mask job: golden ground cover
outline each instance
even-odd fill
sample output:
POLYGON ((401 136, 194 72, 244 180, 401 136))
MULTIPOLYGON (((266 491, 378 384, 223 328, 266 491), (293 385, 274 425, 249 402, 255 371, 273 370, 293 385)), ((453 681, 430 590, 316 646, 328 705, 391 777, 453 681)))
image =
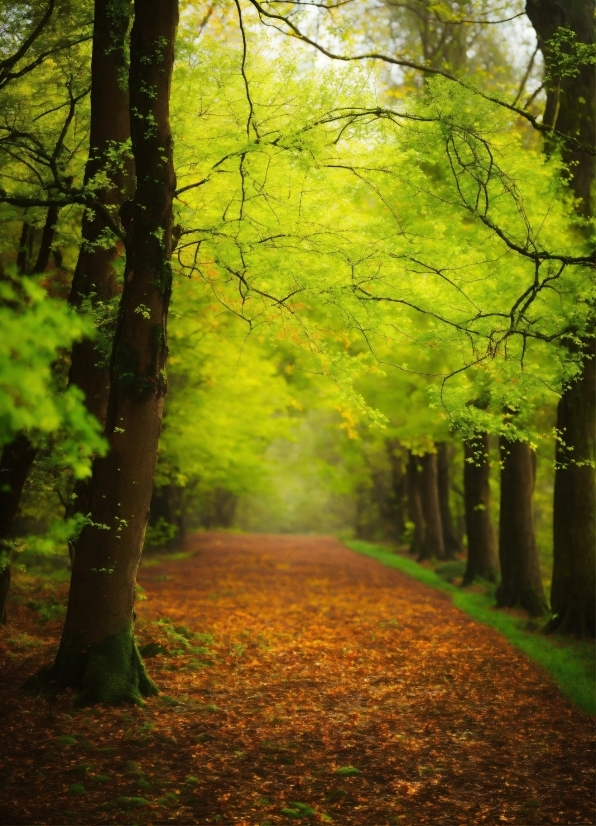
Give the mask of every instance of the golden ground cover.
POLYGON ((143 600, 138 603, 138 637, 146 653, 148 670, 162 692, 143 707, 75 709, 72 694, 39 697, 19 691, 19 684, 55 652, 61 624, 48 613, 40 624, 40 605, 52 595, 22 596, 1 636, 0 823, 5 824, 165 823, 276 824, 319 822, 365 826, 392 824, 591 824, 596 822, 594 803, 593 721, 569 703, 545 674, 494 632, 459 612, 443 594, 349 550, 330 538, 205 533, 188 538, 185 557, 147 559, 140 572, 143 600))

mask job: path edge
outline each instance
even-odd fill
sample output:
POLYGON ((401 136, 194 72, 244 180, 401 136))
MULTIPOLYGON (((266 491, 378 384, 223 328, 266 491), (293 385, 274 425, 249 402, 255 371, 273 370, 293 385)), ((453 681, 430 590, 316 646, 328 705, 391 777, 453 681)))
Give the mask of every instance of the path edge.
POLYGON ((406 575, 430 587, 449 594, 454 606, 475 620, 494 629, 517 649, 543 668, 551 677, 564 695, 586 714, 596 716, 596 700, 594 676, 587 673, 585 659, 570 647, 560 648, 553 638, 526 631, 519 627, 519 620, 488 605, 484 595, 468 591, 448 583, 431 570, 422 566, 412 559, 373 544, 359 540, 341 540, 348 549, 373 559, 386 566, 395 568, 406 575))

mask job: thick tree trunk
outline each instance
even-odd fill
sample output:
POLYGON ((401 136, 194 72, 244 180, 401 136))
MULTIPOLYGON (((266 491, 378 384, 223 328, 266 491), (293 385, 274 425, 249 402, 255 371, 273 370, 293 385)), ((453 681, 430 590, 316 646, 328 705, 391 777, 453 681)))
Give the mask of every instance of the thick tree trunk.
POLYGON ((467 542, 467 564, 463 582, 464 587, 470 584, 478 577, 492 582, 496 581, 498 566, 495 538, 490 513, 490 492, 489 477, 490 473, 489 456, 489 438, 487 433, 480 433, 475 439, 464 442, 464 499, 467 542))
MULTIPOLYGON (((593 148, 596 125, 596 76, 593 65, 582 65, 575 76, 558 78, 551 61, 551 53, 548 43, 560 27, 573 31, 579 43, 594 45, 595 0, 527 0, 526 12, 535 30, 547 69, 551 77, 547 84, 547 102, 543 120, 545 124, 551 125, 563 136, 568 136, 589 148, 593 148)), ((594 179, 596 159, 590 151, 582 151, 572 142, 563 142, 562 151, 563 159, 570 165, 571 185, 576 196, 581 199, 577 210, 586 217, 591 215, 592 186, 594 179)))
POLYGON ((51 676, 61 684, 81 688, 79 703, 137 701, 157 690, 147 676, 134 641, 133 627, 135 582, 149 510, 166 385, 166 325, 171 286, 172 201, 175 189, 172 144, 169 122, 169 99, 178 11, 176 0, 136 0, 131 42, 129 82, 132 144, 137 176, 137 186, 128 236, 124 287, 113 345, 110 394, 105 432, 111 446, 107 457, 95 460, 89 495, 90 519, 77 542, 66 621, 59 650, 51 676))
POLYGON ((407 474, 404 462, 404 451, 397 440, 393 439, 386 439, 385 444, 390 465, 391 475, 392 509, 392 520, 397 541, 401 541, 405 531, 406 513, 406 507, 408 491, 407 474))
MULTIPOLYGON (((128 32, 132 8, 129 0, 115 3, 110 0, 96 0, 93 35, 90 140, 89 156, 85 172, 85 184, 89 183, 100 172, 106 175, 108 186, 96 192, 96 198, 112 214, 114 222, 118 222, 118 210, 126 199, 132 197, 134 189, 133 163, 123 154, 115 168, 112 160, 116 150, 123 152, 130 135, 129 95, 125 75, 128 58, 128 32)), ((120 244, 105 245, 106 220, 98 210, 87 210, 83 218, 81 247, 68 301, 77 308, 87 301, 96 306, 107 303, 118 294, 119 288, 115 263, 121 253, 120 244)), ((102 354, 94 341, 84 340, 73 346, 70 380, 84 391, 87 407, 105 427, 109 392, 109 354, 102 354)))
POLYGON ((422 508, 421 491, 421 472, 418 458, 409 450, 408 455, 407 477, 408 491, 408 503, 409 517, 414 526, 414 530, 409 552, 418 555, 421 551, 424 543, 425 531, 424 517, 422 508))
POLYGON ((499 559, 501 571, 501 580, 496 593, 498 607, 521 607, 527 610, 531 616, 542 616, 548 611, 542 583, 535 535, 532 499, 535 473, 533 452, 527 443, 519 441, 509 441, 501 436, 500 447, 502 465, 499 530, 499 559))
POLYGON ((420 560, 435 558, 442 559, 446 558, 443 536, 438 486, 438 462, 436 453, 428 453, 421 457, 421 494, 422 508, 424 516, 425 532, 424 540, 418 558, 420 560))
POLYGON ((451 476, 451 457, 452 449, 448 442, 438 442, 437 449, 438 495, 443 535, 443 539, 446 558, 453 559, 461 549, 460 543, 454 527, 450 506, 451 476))
POLYGON ((581 378, 562 394, 557 411, 557 429, 560 435, 556 450, 556 464, 554 499, 554 563, 551 596, 553 615, 547 630, 591 636, 595 636, 595 569, 596 533, 594 513, 596 490, 594 470, 596 418, 596 364, 592 342, 592 357, 584 362, 581 378))
MULTIPOLYGON (((595 635, 594 607, 596 600, 594 560, 596 509, 594 455, 594 434, 596 427, 594 400, 594 360, 585 363, 580 380, 564 389, 557 411, 557 428, 562 435, 562 443, 558 443, 553 516, 553 577, 551 595, 554 616, 547 628, 567 633, 595 635)), ((557 78, 548 43, 559 27, 570 29, 579 42, 593 46, 596 40, 594 24, 596 7, 594 0, 528 0, 526 11, 534 27, 547 69, 552 77, 547 86, 547 100, 544 122, 555 127, 560 134, 575 139, 585 146, 593 148, 596 128, 596 75, 593 65, 580 66, 576 76, 557 78)), ((576 207, 580 215, 591 218, 596 158, 590 153, 577 148, 572 142, 563 140, 561 150, 562 158, 569 166, 571 187, 578 201, 576 207)), ((594 354, 594 340, 587 336, 582 344, 586 354, 594 354)), ((548 151, 552 142, 546 142, 548 151)))
MULTIPOLYGON (((128 35, 132 9, 131 0, 124 0, 116 4, 111 0, 95 0, 91 76, 91 106, 89 155, 85 170, 85 183, 89 184, 97 174, 103 174, 108 186, 95 192, 95 197, 112 216, 114 223, 118 223, 118 212, 122 205, 134 192, 134 165, 126 147, 130 137, 130 119, 128 85, 126 81, 126 68, 128 64, 128 35), (120 156, 115 164, 114 155, 119 152, 120 156)), ((115 264, 122 251, 120 242, 106 245, 106 220, 100 210, 86 210, 82 223, 82 242, 68 301, 77 309, 88 303, 97 308, 108 305, 118 294, 120 290, 115 264)), ((105 429, 110 383, 109 360, 111 327, 103 323, 100 333, 101 342, 84 339, 73 345, 69 381, 83 391, 87 408, 105 429)), ((77 480, 74 495, 68 504, 66 516, 88 512, 89 480, 77 480)))

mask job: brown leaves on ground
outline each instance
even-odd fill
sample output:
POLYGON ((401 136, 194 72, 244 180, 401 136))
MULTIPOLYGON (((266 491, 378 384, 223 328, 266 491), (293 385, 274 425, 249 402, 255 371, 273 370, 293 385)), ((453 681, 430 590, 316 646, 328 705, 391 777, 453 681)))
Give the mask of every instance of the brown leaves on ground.
POLYGON ((334 539, 214 534, 195 535, 187 542, 188 558, 143 567, 140 580, 148 599, 139 603, 139 639, 155 656, 147 660, 148 670, 163 692, 144 707, 73 709, 71 695, 42 699, 21 693, 17 686, 55 651, 60 627, 58 620, 40 627, 33 609, 21 606, 3 633, 6 662, 2 687, 1 824, 168 823, 265 825, 328 822, 366 826, 390 824, 594 824, 593 722, 564 698, 548 677, 495 633, 454 609, 446 596, 348 550, 334 539))

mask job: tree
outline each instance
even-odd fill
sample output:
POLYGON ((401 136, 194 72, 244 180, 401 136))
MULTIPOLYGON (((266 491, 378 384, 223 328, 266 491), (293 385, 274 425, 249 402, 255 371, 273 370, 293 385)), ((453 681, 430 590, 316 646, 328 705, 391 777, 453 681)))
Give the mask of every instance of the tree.
MULTIPOLYGON (((596 416, 594 402, 594 305, 591 301, 591 324, 569 331, 576 336, 568 340, 569 348, 583 357, 583 365, 575 380, 566 382, 557 409, 557 442, 554 501, 554 561, 551 600, 553 617, 549 624, 550 631, 596 635, 595 610, 596 516, 595 444, 596 416)), ((595 5, 593 0, 571 0, 564 4, 546 0, 527 0, 527 13, 535 29, 545 59, 547 98, 544 120, 562 135, 560 146, 562 156, 569 165, 570 183, 577 200, 576 208, 580 216, 592 218, 592 196, 595 168, 595 154, 578 147, 576 141, 585 147, 592 147, 596 123, 596 96, 594 66, 594 21, 595 5)), ((547 151, 554 149, 552 141, 547 143, 547 151)))
POLYGON ((447 558, 453 558, 460 549, 460 542, 454 528, 450 504, 451 482, 451 464, 452 446, 446 441, 437 442, 437 478, 439 502, 445 552, 447 558))
POLYGON ((137 701, 157 690, 146 674, 134 639, 133 624, 136 573, 148 518, 166 385, 166 326, 171 287, 172 202, 175 188, 172 139, 169 122, 169 105, 178 9, 176 0, 136 0, 131 37, 129 83, 132 145, 137 181, 126 240, 126 262, 124 284, 112 349, 110 393, 105 435, 111 446, 107 457, 95 460, 89 495, 90 516, 77 542, 73 565, 68 610, 59 650, 50 677, 59 683, 80 688, 80 703, 137 701))
POLYGON ((418 558, 421 560, 434 558, 441 559, 446 558, 438 488, 438 465, 436 452, 430 452, 423 455, 420 459, 421 469, 421 500, 425 526, 424 540, 418 558))
POLYGON ((530 445, 518 440, 510 441, 501 436, 500 449, 502 466, 501 479, 501 496, 499 526, 499 558, 501 573, 501 580, 496 593, 498 607, 523 607, 533 616, 542 616, 548 611, 543 589, 533 523, 532 495, 534 486, 534 461, 530 445))
POLYGON ((105 428, 109 393, 109 372, 108 367, 111 341, 106 326, 110 321, 110 311, 120 291, 116 262, 121 253, 122 242, 112 231, 119 223, 118 209, 134 194, 134 177, 129 149, 130 127, 128 88, 126 77, 129 26, 132 8, 129 0, 115 3, 110 0, 96 0, 94 10, 93 45, 92 49, 89 142, 89 154, 85 168, 84 185, 94 193, 96 203, 85 211, 82 222, 81 245, 68 300, 74 307, 88 311, 92 308, 100 318, 101 344, 88 338, 75 345, 71 355, 70 382, 84 391, 87 408, 105 428))
POLYGON ((424 545, 426 530, 421 495, 421 473, 418 458, 412 451, 408 451, 408 458, 407 476, 408 480, 408 504, 409 516, 414 528, 410 549, 410 553, 420 556, 424 545))
MULTIPOLYGON (((0 442, 4 447, 0 461, 0 542, 3 551, 0 566, 0 616, 5 618, 10 579, 11 533, 25 481, 39 448, 49 435, 80 420, 69 436, 78 434, 81 439, 75 474, 81 480, 86 474, 85 458, 94 450, 102 450, 101 443, 94 434, 93 418, 80 414, 81 395, 73 388, 64 394, 59 365, 64 362, 55 351, 59 347, 68 347, 85 333, 91 338, 91 328, 55 303, 42 307, 43 292, 37 292, 37 283, 48 268, 56 272, 61 269, 62 255, 55 245, 61 205, 51 194, 69 187, 76 167, 78 148, 75 129, 80 108, 89 91, 81 77, 89 33, 84 4, 78 17, 66 3, 52 1, 37 15, 29 8, 7 6, 3 24, 4 50, 0 66, 0 154, 3 175, 13 189, 9 196, 3 189, 0 195, 9 202, 23 206, 22 225, 15 256, 17 273, 5 278, 7 290, 3 298, 7 312, 14 314, 8 325, 15 326, 12 342, 26 354, 24 360, 36 373, 37 382, 16 370, 6 370, 4 375, 14 382, 15 412, 30 405, 25 386, 30 383, 34 398, 43 386, 46 417, 21 416, 22 430, 15 430, 13 421, 11 441, 3 433, 0 442), (36 314, 47 323, 47 342, 39 345, 36 354, 28 325, 36 314), (46 418, 53 408, 55 422, 50 426, 46 418)), ((11 232, 17 216, 11 216, 5 223, 3 243, 4 251, 16 241, 11 232)), ((14 362, 20 363, 15 349, 14 362)))
POLYGON ((497 576, 498 564, 494 533, 490 513, 490 493, 489 476, 490 472, 489 453, 489 437, 487 433, 483 433, 464 441, 464 497, 467 543, 467 563, 462 585, 469 585, 478 577, 494 582, 497 576))

